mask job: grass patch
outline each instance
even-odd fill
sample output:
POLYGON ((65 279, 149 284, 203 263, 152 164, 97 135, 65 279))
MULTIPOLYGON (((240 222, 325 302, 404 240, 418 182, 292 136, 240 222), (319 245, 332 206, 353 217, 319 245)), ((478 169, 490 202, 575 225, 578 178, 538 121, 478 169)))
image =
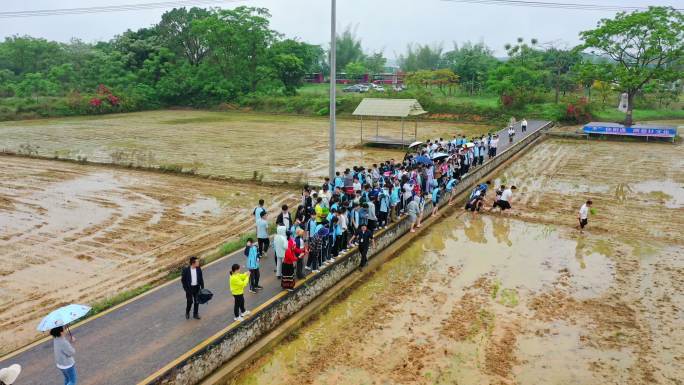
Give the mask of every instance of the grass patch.
MULTIPOLYGON (((636 121, 654 120, 675 119, 684 119, 684 109, 635 109, 633 115, 633 119, 636 121)), ((594 112, 595 119, 605 121, 615 121, 619 122, 625 120, 625 114, 615 109, 608 109, 601 111, 594 112)))
POLYGON ((88 317, 93 316, 115 306, 131 299, 152 289, 156 285, 152 284, 148 284, 132 290, 128 290, 93 304, 91 309, 87 316, 88 317))

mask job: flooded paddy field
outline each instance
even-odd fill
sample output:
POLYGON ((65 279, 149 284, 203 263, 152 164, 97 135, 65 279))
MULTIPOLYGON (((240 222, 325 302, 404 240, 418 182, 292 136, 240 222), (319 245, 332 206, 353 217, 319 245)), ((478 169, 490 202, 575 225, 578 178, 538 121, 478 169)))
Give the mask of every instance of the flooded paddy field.
MULTIPOLYGON (((328 146, 328 119, 250 113, 170 110, 121 114, 0 123, 0 150, 55 157, 147 167, 182 168, 204 174, 249 179, 255 178, 272 181, 312 180, 327 174, 328 146)), ((360 145, 360 121, 351 119, 337 121, 337 159, 340 165, 351 166, 361 164, 366 165, 403 156, 401 151, 365 147, 360 145)), ((456 134, 472 135, 486 133, 496 127, 477 124, 457 124, 425 121, 419 123, 418 138, 452 137, 456 134)), ((401 123, 396 121, 380 121, 379 136, 401 137, 401 123)), ((375 136, 377 123, 366 121, 364 125, 364 137, 375 136)), ((414 122, 406 121, 405 136, 413 138, 414 122)))
POLYGON ((516 216, 524 219, 559 225, 576 226, 578 208, 588 199, 593 199, 596 214, 589 217, 590 229, 610 233, 628 233, 639 237, 681 242, 684 223, 684 148, 681 144, 659 143, 632 143, 552 139, 545 141, 534 148, 499 174, 496 180, 507 185, 516 185, 519 189, 513 197, 516 216))
POLYGON ((317 317, 233 379, 227 384, 354 384, 681 384, 684 362, 684 248, 681 204, 673 184, 682 189, 682 157, 673 146, 547 140, 508 167, 499 177, 516 183, 524 191, 514 196, 512 213, 471 215, 459 211, 427 229, 426 233, 317 317), (594 199, 597 214, 590 217, 590 229, 581 235, 573 226, 580 203, 588 198, 594 199), (640 161, 649 171, 627 165, 640 161))
POLYGON ((251 210, 259 198, 264 198, 274 213, 283 202, 292 202, 296 199, 293 191, 285 188, 259 186, 248 183, 228 183, 146 172, 79 165, 70 163, 0 156, 0 337, 1 341, 0 354, 32 341, 38 335, 33 326, 50 310, 66 303, 90 303, 155 281, 167 275, 170 268, 184 262, 188 256, 217 246, 232 236, 252 229, 251 210))

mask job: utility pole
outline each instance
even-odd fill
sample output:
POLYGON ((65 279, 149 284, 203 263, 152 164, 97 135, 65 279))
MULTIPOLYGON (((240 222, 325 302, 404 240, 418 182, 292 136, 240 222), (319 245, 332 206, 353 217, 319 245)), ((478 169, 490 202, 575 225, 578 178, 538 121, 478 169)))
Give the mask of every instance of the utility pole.
POLYGON ((331 32, 330 57, 330 108, 329 106, 330 116, 329 143, 329 172, 330 182, 334 181, 336 168, 336 160, 335 156, 336 146, 336 0, 331 0, 331 32))

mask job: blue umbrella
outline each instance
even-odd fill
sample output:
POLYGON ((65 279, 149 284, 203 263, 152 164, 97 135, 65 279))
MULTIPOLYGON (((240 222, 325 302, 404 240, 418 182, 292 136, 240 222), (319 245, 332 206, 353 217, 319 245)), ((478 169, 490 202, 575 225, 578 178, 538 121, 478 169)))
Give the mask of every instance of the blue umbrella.
POLYGON ((52 312, 41 321, 37 328, 38 331, 47 331, 57 327, 64 326, 86 315, 90 311, 91 307, 85 305, 71 304, 58 309, 52 312))
POLYGON ((433 163, 433 161, 429 158, 425 156, 419 156, 415 158, 414 157, 414 162, 419 164, 432 165, 433 163))

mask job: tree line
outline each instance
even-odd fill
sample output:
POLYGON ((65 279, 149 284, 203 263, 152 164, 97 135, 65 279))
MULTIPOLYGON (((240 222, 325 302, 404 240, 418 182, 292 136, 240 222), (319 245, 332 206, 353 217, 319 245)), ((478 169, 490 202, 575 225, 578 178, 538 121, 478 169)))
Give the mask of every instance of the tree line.
MULTIPOLYGON (((328 52, 324 47, 289 38, 271 28, 269 11, 263 8, 239 7, 234 9, 177 8, 163 14, 158 24, 134 31, 129 30, 110 40, 91 44, 78 40, 62 43, 26 36, 9 36, 0 45, 0 98, 23 98, 53 97, 65 99, 70 107, 81 112, 146 109, 169 105, 211 106, 219 103, 239 101, 241 97, 259 95, 295 95, 307 73, 328 73, 328 52)), ((635 97, 647 93, 654 94, 666 105, 679 99, 684 63, 684 17, 681 12, 669 7, 652 7, 647 10, 618 14, 612 19, 601 19, 595 29, 580 33, 582 44, 569 48, 540 45, 536 38, 526 41, 521 38, 505 46, 507 58, 496 58, 492 49, 481 43, 456 44, 448 51, 437 45, 411 45, 397 58, 401 70, 408 73, 406 81, 417 88, 436 88, 446 96, 458 91, 470 95, 485 93, 496 95, 502 106, 515 108, 550 98, 556 103, 566 94, 581 90, 590 97, 593 90, 605 105, 612 92, 627 93, 630 112, 633 108, 635 97)), ((354 30, 349 27, 337 37, 337 68, 353 77, 366 73, 383 73, 388 61, 381 52, 366 53, 354 30)))

